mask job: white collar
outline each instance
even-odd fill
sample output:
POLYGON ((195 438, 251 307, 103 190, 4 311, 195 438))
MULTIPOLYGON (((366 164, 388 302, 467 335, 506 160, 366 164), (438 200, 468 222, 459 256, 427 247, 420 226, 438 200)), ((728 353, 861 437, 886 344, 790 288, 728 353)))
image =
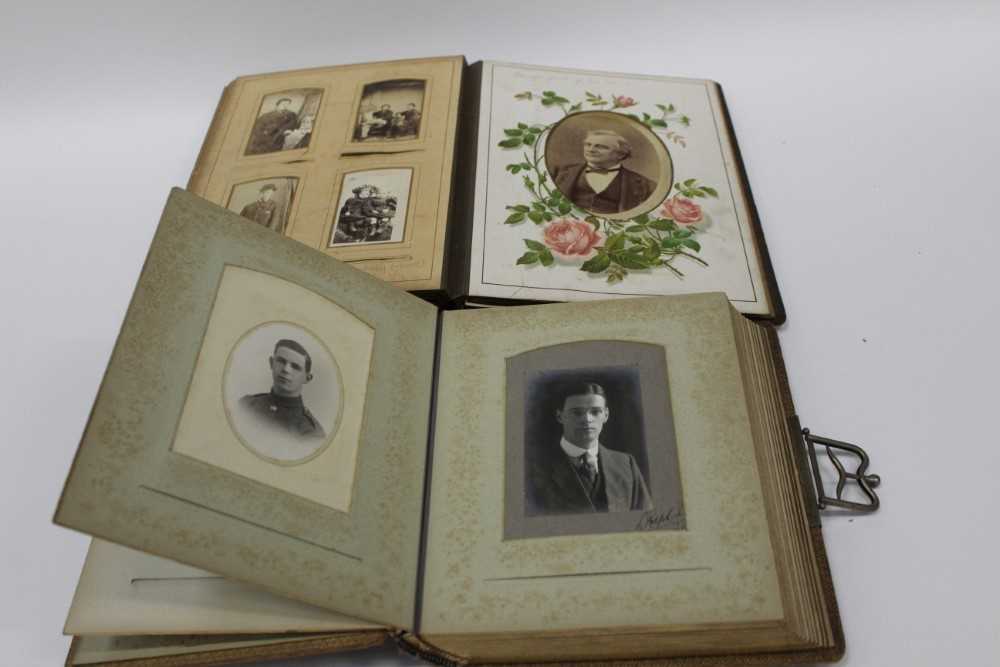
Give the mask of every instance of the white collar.
POLYGON ((587 455, 589 461, 596 464, 598 455, 599 443, 595 441, 592 447, 588 449, 581 448, 568 441, 565 437, 561 437, 560 445, 566 455, 577 461, 582 455, 587 455))

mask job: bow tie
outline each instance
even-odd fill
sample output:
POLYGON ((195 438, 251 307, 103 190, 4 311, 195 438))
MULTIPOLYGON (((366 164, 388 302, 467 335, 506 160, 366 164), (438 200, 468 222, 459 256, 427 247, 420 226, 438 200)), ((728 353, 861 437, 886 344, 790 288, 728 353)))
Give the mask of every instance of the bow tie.
POLYGON ((621 167, 607 168, 608 169, 602 168, 591 167, 587 166, 584 173, 590 173, 603 174, 614 173, 620 171, 621 167))

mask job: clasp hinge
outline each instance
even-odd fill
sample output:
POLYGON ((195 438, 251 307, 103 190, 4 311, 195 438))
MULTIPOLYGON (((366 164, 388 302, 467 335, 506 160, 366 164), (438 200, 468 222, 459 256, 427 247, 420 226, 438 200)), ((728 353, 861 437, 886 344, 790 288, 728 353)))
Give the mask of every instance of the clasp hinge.
POLYGON ((816 495, 818 509, 825 509, 830 506, 861 512, 874 512, 880 507, 880 501, 874 489, 879 486, 881 479, 878 475, 866 473, 871 460, 860 446, 811 434, 807 427, 801 431, 804 443, 809 455, 816 495), (828 457, 835 467, 839 476, 835 497, 829 497, 824 493, 822 477, 820 473, 816 450, 817 445, 824 446, 828 457), (868 503, 843 500, 843 492, 848 481, 855 482, 869 501, 868 503), (858 457, 859 463, 854 473, 848 472, 833 450, 850 453, 858 457))

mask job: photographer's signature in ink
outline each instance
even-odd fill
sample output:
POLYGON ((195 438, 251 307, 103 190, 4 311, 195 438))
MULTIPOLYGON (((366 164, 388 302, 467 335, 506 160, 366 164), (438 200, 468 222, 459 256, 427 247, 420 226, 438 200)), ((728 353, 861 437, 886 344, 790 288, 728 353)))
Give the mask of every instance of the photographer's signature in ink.
POLYGON ((667 528, 678 528, 683 518, 683 513, 678 511, 676 507, 672 507, 666 511, 653 511, 645 512, 635 526, 635 530, 655 530, 667 528))

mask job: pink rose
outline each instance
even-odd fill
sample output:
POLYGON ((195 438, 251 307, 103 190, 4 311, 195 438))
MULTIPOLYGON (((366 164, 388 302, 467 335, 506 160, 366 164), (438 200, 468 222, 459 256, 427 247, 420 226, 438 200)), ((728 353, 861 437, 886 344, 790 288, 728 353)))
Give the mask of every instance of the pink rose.
POLYGON ((690 199, 678 195, 665 201, 662 206, 660 212, 662 216, 682 225, 690 225, 702 221, 703 217, 703 213, 701 207, 690 199))
POLYGON ((632 98, 627 96, 614 96, 613 98, 615 107, 620 108, 630 107, 636 105, 636 101, 632 98))
POLYGON ((581 220, 570 218, 553 220, 544 229, 544 243, 555 254, 568 259, 580 259, 588 257, 594 253, 594 248, 604 239, 591 224, 581 220))

